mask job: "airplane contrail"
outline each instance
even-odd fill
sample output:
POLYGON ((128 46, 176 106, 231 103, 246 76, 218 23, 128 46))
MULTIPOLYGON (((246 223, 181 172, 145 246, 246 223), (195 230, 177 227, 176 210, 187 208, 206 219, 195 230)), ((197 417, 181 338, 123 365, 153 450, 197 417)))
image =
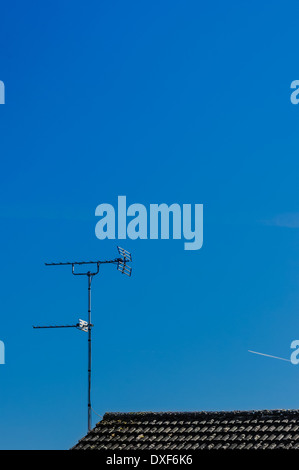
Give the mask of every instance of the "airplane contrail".
POLYGON ((286 361, 291 362, 291 360, 289 359, 287 359, 275 356, 262 353, 254 351, 248 350, 248 352, 268 357, 275 358, 277 359, 286 361))

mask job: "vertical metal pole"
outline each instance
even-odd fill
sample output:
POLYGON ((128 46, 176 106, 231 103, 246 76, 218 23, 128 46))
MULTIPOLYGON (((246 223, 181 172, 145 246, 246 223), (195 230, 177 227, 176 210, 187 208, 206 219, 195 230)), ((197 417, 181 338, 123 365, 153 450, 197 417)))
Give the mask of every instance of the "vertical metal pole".
POLYGON ((92 274, 89 272, 87 273, 88 277, 88 431, 90 431, 92 427, 91 420, 91 327, 92 329, 91 322, 91 286, 92 274))

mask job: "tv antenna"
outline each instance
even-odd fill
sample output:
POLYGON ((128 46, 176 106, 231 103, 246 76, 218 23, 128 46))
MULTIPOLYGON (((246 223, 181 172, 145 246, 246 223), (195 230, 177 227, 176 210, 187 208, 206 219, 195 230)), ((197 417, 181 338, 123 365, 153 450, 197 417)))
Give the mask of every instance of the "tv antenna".
POLYGON ((117 266, 117 270, 130 277, 132 272, 132 268, 126 264, 132 261, 132 257, 130 252, 118 246, 117 247, 120 257, 109 260, 104 260, 90 261, 49 263, 45 263, 46 266, 64 266, 68 265, 72 266, 72 274, 78 276, 87 276, 88 280, 88 321, 86 321, 79 319, 76 324, 68 325, 33 326, 34 329, 65 328, 75 328, 88 333, 88 406, 87 404, 88 412, 88 431, 90 431, 92 427, 91 413, 92 409, 91 404, 91 333, 93 325, 91 322, 91 285, 93 277, 99 273, 100 265, 105 264, 114 264, 117 266), (83 266, 85 265, 95 265, 95 269, 82 272, 75 272, 75 266, 83 266))

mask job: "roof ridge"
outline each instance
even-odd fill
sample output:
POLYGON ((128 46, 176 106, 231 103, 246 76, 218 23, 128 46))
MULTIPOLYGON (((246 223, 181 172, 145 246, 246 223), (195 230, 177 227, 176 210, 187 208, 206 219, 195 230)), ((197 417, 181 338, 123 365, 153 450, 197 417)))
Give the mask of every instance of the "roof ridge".
POLYGON ((147 418, 159 418, 157 417, 166 418, 164 417, 173 418, 188 417, 192 418, 203 417, 222 416, 233 417, 259 416, 263 415, 268 416, 281 416, 282 414, 286 416, 297 415, 299 414, 299 409, 276 409, 272 410, 262 409, 260 410, 238 410, 192 411, 143 411, 121 412, 106 412, 103 417, 103 421, 110 421, 115 419, 130 418, 140 418, 138 419, 147 418))

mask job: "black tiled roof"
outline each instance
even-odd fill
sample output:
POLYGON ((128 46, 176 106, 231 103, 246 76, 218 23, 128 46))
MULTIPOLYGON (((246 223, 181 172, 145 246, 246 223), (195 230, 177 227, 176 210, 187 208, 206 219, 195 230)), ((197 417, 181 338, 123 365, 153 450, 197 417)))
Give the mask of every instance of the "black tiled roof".
POLYGON ((299 449, 299 410, 263 410, 261 411, 181 412, 143 412, 121 413, 106 413, 101 421, 97 423, 96 427, 75 445, 72 449, 125 450, 174 450, 237 449, 299 449))

